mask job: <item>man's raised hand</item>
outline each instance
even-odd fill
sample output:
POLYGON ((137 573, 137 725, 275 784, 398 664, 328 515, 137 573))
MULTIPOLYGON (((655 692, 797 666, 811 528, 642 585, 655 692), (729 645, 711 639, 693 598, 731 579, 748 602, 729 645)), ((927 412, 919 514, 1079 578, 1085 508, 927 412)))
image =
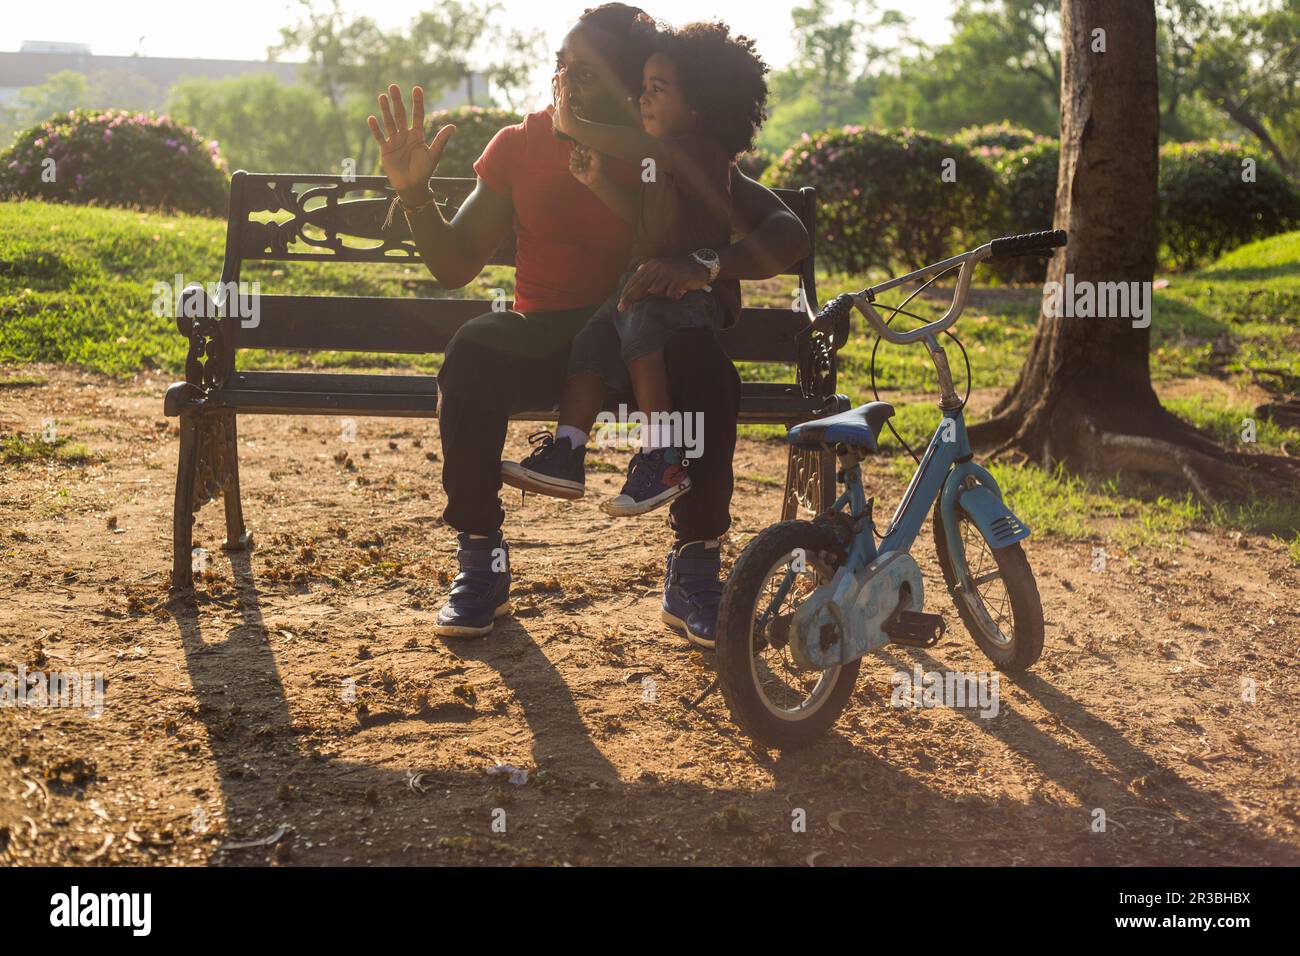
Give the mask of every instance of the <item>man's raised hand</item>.
POLYGON ((389 87, 387 93, 377 96, 384 122, 383 130, 374 115, 368 116, 368 125, 380 148, 381 163, 391 185, 404 200, 418 201, 428 195, 428 180, 434 175, 447 142, 456 127, 448 124, 439 129, 431 142, 426 145, 424 138, 424 94, 421 86, 414 87, 412 93, 412 120, 409 126, 400 89, 394 84, 389 87))

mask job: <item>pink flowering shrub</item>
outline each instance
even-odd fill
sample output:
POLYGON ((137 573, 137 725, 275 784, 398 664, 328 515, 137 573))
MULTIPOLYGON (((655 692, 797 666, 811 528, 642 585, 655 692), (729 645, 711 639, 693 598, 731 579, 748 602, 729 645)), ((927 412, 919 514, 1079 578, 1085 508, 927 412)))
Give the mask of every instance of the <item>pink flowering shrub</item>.
POLYGON ((1028 129, 1012 126, 1010 122, 1005 120, 1001 123, 964 128, 953 138, 988 161, 997 161, 1006 153, 1012 152, 1037 143, 1047 141, 1048 137, 1038 136, 1028 129))
POLYGON ((859 275, 874 268, 902 271, 920 267, 979 244, 996 235, 1004 212, 994 171, 962 145, 910 129, 884 130, 850 126, 804 135, 764 172, 764 183, 789 189, 812 184, 818 191, 817 257, 830 268, 859 275))
POLYGON ((426 132, 429 139, 444 125, 456 125, 456 130, 447 144, 435 175, 442 177, 474 177, 473 165, 492 138, 501 128, 521 122, 522 117, 510 111, 467 106, 432 113, 426 119, 426 132))
POLYGON ((78 110, 52 118, 20 134, 9 149, 0 154, 0 198, 27 196, 63 202, 167 209, 199 214, 221 215, 225 212, 228 176, 216 141, 205 140, 195 129, 178 125, 165 116, 125 111, 78 110))

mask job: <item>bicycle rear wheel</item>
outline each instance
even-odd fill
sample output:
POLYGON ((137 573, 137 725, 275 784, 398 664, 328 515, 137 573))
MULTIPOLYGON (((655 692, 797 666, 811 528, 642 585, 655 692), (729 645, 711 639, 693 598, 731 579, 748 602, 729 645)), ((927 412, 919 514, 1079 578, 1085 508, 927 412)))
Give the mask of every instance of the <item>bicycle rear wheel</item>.
POLYGON ((716 643, 716 661, 721 689, 734 721, 759 745, 786 750, 805 746, 826 731, 844 710, 856 681, 861 659, 820 671, 799 668, 789 650, 790 624, 793 614, 816 588, 830 580, 841 559, 835 537, 829 530, 807 521, 785 521, 762 531, 746 548, 734 565, 720 604, 716 643), (791 578, 785 596, 775 600, 787 578, 791 578))

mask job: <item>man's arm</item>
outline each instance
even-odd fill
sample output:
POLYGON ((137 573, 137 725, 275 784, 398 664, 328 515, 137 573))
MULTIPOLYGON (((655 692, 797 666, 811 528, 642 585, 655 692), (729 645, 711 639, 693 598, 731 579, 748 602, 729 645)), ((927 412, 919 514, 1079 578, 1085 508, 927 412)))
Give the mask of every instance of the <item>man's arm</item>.
MULTIPOLYGON (((719 279, 761 279, 777 275, 807 256, 811 249, 811 241, 800 219, 770 190, 744 175, 733 165, 731 175, 733 225, 745 233, 740 240, 718 251, 720 259, 719 279)), ((686 292, 701 288, 709 282, 708 270, 690 256, 650 260, 643 264, 625 286, 619 305, 620 311, 631 303, 651 294, 679 299, 686 292)))
POLYGON ((511 199, 490 190, 480 179, 473 193, 468 197, 449 224, 435 204, 428 183, 436 171, 447 141, 455 131, 455 125, 444 125, 427 145, 424 138, 425 105, 422 87, 412 89, 412 115, 409 124, 400 89, 393 83, 378 99, 383 118, 383 126, 373 114, 368 117, 368 125, 379 147, 384 172, 405 206, 414 210, 406 215, 416 245, 428 270, 446 287, 458 289, 474 279, 506 233, 514 215, 511 199))
POLYGON ((731 169, 732 213, 733 227, 744 236, 725 250, 719 250, 721 261, 720 278, 739 279, 762 279, 777 275, 808 255, 812 248, 810 238, 801 220, 770 190, 748 177, 733 164, 731 169))
MULTIPOLYGON (((513 219, 513 205, 510 199, 492 190, 481 179, 449 223, 434 203, 406 214, 415 244, 425 265, 445 288, 458 288, 465 286, 477 276, 506 235, 513 219)), ((422 192, 416 190, 415 195, 403 194, 401 199, 408 207, 418 205, 432 196, 426 185, 422 192)))

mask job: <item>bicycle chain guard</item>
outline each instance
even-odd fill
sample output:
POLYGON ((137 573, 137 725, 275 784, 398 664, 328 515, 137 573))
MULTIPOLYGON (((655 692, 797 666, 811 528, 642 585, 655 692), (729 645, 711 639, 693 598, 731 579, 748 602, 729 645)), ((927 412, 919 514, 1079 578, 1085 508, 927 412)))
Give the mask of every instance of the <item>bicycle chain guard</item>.
POLYGON ((883 626, 905 600, 905 610, 920 611, 924 603, 922 576, 916 561, 907 552, 891 551, 877 558, 855 576, 845 567, 839 568, 830 582, 815 591, 793 615, 789 647, 797 666, 811 670, 821 670, 848 663, 891 641, 883 626))

